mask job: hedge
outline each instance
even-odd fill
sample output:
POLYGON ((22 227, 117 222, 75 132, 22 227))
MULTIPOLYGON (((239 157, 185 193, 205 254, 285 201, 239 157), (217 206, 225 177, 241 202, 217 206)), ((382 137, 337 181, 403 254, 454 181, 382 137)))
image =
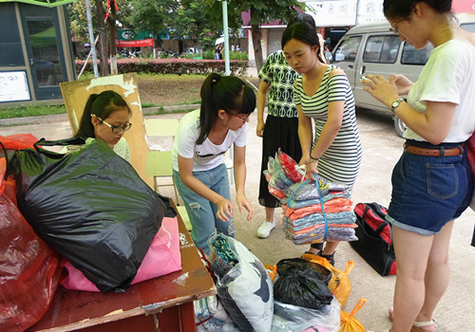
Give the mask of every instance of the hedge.
MULTIPOLYGON (((182 59, 156 59, 134 58, 132 59, 117 59, 117 65, 119 73, 137 72, 167 74, 207 74, 211 72, 225 73, 225 64, 224 60, 182 59)), ((230 66, 231 74, 244 76, 246 75, 249 64, 247 60, 230 60, 230 66)), ((75 62, 76 72, 79 74, 86 60, 76 60, 75 62)), ((92 64, 92 60, 89 60, 84 71, 93 71, 92 64)))

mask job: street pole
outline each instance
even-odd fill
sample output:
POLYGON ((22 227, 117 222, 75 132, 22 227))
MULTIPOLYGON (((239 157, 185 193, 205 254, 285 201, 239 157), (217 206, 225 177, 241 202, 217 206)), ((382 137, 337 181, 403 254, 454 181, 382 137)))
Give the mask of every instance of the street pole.
POLYGON ((92 25, 91 6, 90 2, 89 0, 85 0, 86 8, 87 20, 89 36, 91 46, 91 50, 93 59, 93 67, 95 79, 99 77, 97 62, 97 58, 95 45, 94 34, 92 25))
MULTIPOLYGON (((228 20, 227 4, 227 0, 222 0, 223 18, 224 39, 225 61, 225 75, 228 76, 231 74, 230 67, 230 59, 229 55, 230 51, 229 43, 228 20)), ((230 181, 230 185, 233 186, 234 184, 234 166, 230 171, 230 176, 231 180, 230 181)), ((234 163, 234 151, 233 146, 231 146, 230 153, 230 158, 233 163, 234 163)))
POLYGON ((228 20, 227 4, 227 0, 223 0, 222 2, 223 18, 224 39, 225 61, 225 75, 229 76, 231 74, 230 69, 230 59, 229 54, 230 50, 229 43, 228 20))
POLYGON ((355 22, 355 26, 357 26, 359 22, 358 17, 359 13, 360 1, 358 0, 356 0, 356 7, 355 22))

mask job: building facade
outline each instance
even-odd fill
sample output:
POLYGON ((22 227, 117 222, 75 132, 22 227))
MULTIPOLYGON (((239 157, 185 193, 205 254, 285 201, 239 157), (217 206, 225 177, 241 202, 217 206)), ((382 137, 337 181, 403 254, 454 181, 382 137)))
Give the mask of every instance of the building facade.
POLYGON ((0 22, 2 22, 2 29, 0 29, 0 107, 17 106, 39 101, 55 103, 62 100, 59 83, 74 80, 76 76, 73 57, 67 12, 63 5, 53 8, 28 4, 20 2, 11 1, 9 2, 0 2, 0 22))

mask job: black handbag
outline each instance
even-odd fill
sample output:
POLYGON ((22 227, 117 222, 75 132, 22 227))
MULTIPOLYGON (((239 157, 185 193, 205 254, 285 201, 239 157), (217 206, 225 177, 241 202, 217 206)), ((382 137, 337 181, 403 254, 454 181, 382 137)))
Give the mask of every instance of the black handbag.
POLYGON ((355 206, 354 211, 356 215, 356 223, 358 227, 355 230, 355 234, 359 239, 348 243, 359 253, 366 262, 370 265, 382 276, 392 275, 396 274, 396 263, 394 249, 392 239, 392 229, 391 224, 386 221, 387 209, 377 203, 359 203, 355 206))
POLYGON ((16 152, 12 165, 17 174, 17 197, 20 210, 39 235, 62 256, 68 260, 102 291, 124 291, 129 287, 154 237, 159 229, 167 207, 161 197, 144 182, 129 163, 114 152, 102 140, 96 140, 79 151, 64 155, 45 150, 41 146, 54 145, 80 144, 82 139, 50 142, 41 140, 35 144, 35 149, 24 149, 16 152))

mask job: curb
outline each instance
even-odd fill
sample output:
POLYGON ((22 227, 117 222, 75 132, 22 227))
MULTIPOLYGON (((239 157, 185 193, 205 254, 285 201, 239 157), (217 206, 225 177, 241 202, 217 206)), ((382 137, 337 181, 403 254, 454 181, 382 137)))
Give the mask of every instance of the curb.
MULTIPOLYGON (((27 125, 40 124, 69 121, 67 114, 57 114, 51 115, 27 117, 0 119, 0 127, 5 126, 27 125)), ((163 109, 165 111, 178 111, 183 110, 196 109, 201 106, 198 104, 194 104, 190 105, 165 106, 161 107, 153 107, 142 109, 144 117, 152 114, 163 109)))

